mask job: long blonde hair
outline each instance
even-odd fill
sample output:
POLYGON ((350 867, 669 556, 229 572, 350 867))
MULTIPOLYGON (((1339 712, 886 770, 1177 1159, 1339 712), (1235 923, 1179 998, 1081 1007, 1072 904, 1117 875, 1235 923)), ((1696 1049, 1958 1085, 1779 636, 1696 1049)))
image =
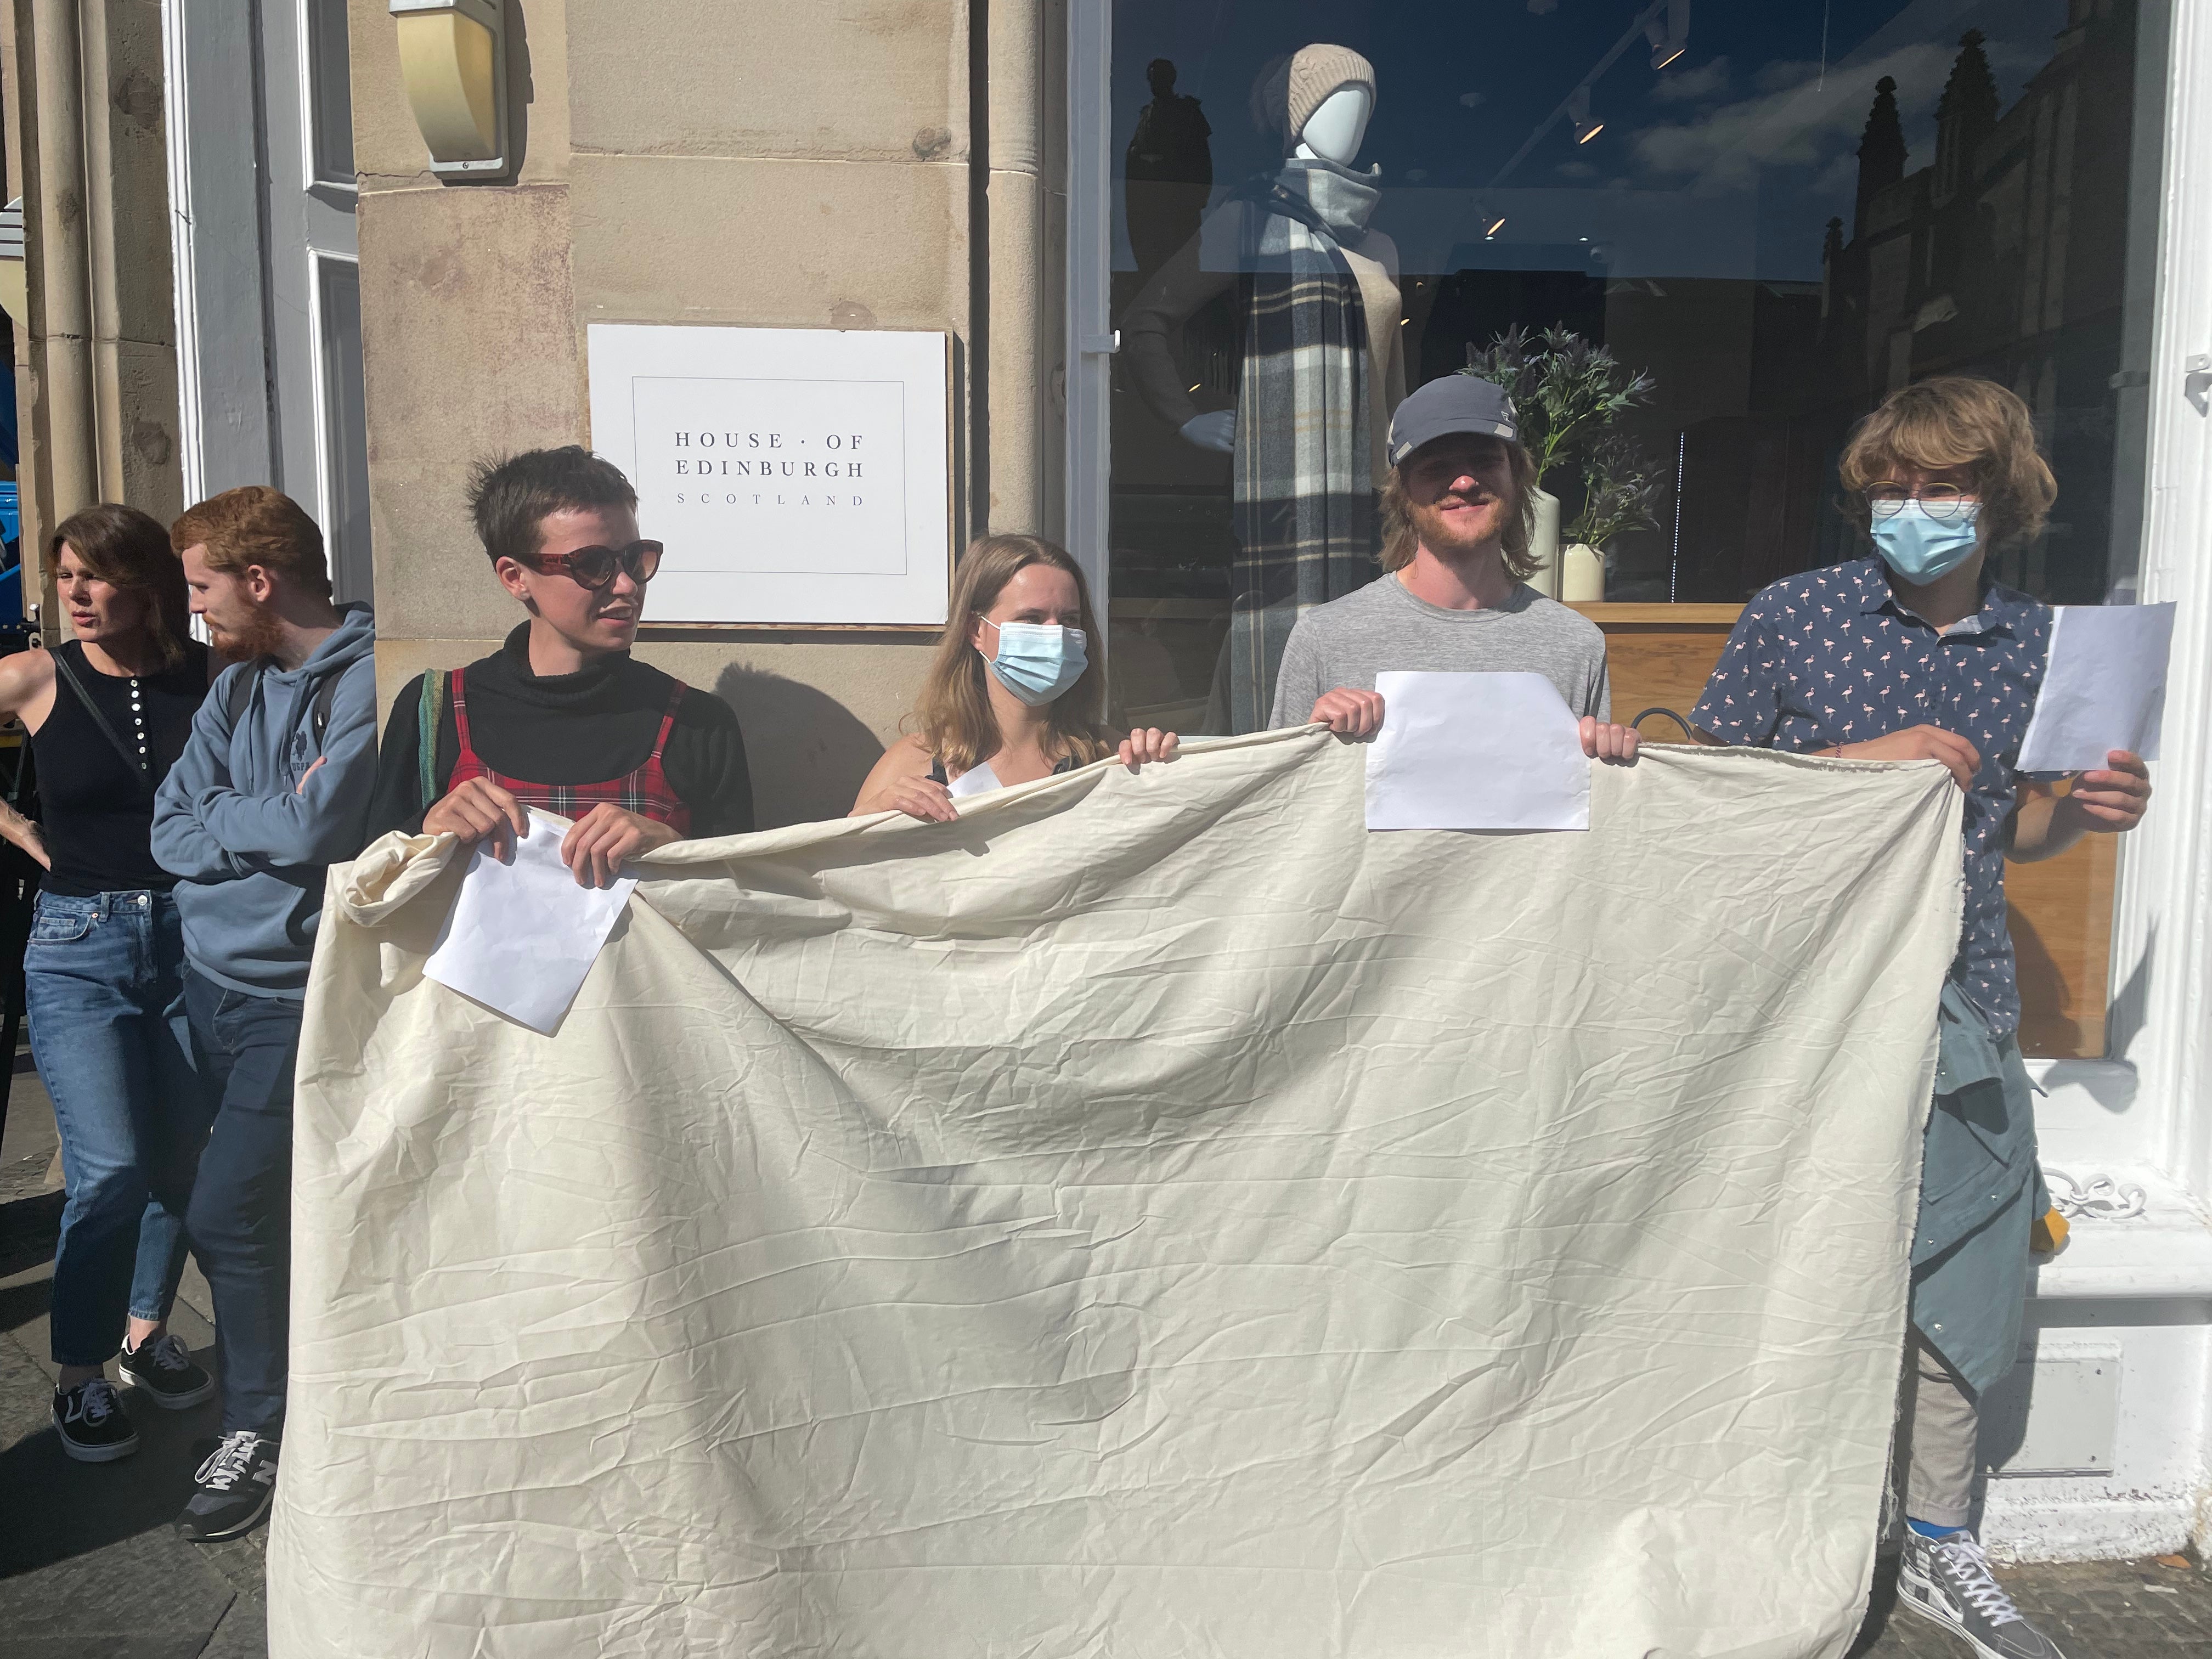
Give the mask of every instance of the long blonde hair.
POLYGON ((1002 739, 987 690, 985 658, 969 641, 975 620, 988 614, 1009 581, 1024 568, 1043 563, 1068 573, 1077 586, 1080 623, 1091 659, 1084 674, 1050 706, 1048 731, 1050 749, 1086 764, 1109 752, 1103 728, 1103 673, 1097 657, 1100 637, 1083 573, 1069 554, 1051 542, 1029 535, 1002 534, 980 538, 969 546, 960 562, 949 621, 910 720, 921 741, 953 773, 971 769, 999 750, 1002 739))
MULTIPOLYGON (((1501 556, 1505 569, 1515 580, 1525 581, 1536 573, 1540 562, 1531 550, 1535 515, 1538 480, 1534 459, 1524 445, 1504 440, 1516 501, 1507 514, 1500 538, 1501 556)), ((1380 510, 1382 533, 1381 565, 1385 573, 1397 571, 1412 562, 1418 549, 1418 536, 1413 524, 1411 499, 1403 482, 1401 467, 1392 467, 1381 494, 1380 510)))
POLYGON ((1862 491, 1884 477, 1887 467, 1899 461, 1926 470, 1963 465, 1971 470, 1981 503, 1985 546, 1997 547, 2015 536, 2032 537, 2043 528, 2057 494, 2057 481, 2038 447, 2031 410, 2016 394, 1992 381, 1972 376, 1936 377, 1901 388, 1856 426, 1838 468, 1849 509, 1863 529, 1869 518, 1862 491))

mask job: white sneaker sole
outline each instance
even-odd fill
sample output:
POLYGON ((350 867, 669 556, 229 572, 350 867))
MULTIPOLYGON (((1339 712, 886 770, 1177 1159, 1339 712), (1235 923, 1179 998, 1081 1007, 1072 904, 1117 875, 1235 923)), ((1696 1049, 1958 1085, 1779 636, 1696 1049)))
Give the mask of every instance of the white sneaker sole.
POLYGON ((211 1375, 198 1388, 184 1394, 166 1393, 141 1382, 127 1369, 118 1365, 119 1386, 134 1389, 137 1399, 162 1409, 173 1411, 187 1409, 213 1397, 218 1386, 211 1375))
POLYGON ((71 1460, 82 1462, 98 1463, 118 1461, 133 1454, 140 1448, 135 1431, 129 1440, 102 1445, 85 1445, 72 1439, 64 1430, 59 1419, 52 1419, 50 1412, 50 1417, 66 1455, 71 1460))
POLYGON ((224 1541, 241 1536, 252 1530, 266 1519, 273 1504, 273 1486, 263 1494, 260 1504, 246 1517, 226 1524, 218 1530, 206 1529, 189 1514, 179 1521, 179 1530, 187 1541, 204 1543, 224 1541))
POLYGON ((1937 1598, 1934 1585, 1908 1571, 1901 1570, 1899 1577, 1897 1606, 1911 1610, 1928 1621, 1947 1630, 1966 1644, 1981 1659, 2007 1659, 2007 1656, 1981 1642, 1954 1618, 1937 1598))

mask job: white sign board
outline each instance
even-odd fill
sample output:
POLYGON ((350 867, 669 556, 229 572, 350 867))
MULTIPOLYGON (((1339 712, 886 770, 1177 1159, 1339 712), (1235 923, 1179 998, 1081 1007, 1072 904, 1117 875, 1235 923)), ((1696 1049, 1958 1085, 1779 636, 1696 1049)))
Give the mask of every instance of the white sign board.
POLYGON ((626 472, 638 491, 641 534, 665 542, 666 557, 647 594, 647 622, 817 625, 933 625, 946 620, 951 556, 948 418, 949 341, 944 333, 591 324, 587 334, 592 447, 626 472))

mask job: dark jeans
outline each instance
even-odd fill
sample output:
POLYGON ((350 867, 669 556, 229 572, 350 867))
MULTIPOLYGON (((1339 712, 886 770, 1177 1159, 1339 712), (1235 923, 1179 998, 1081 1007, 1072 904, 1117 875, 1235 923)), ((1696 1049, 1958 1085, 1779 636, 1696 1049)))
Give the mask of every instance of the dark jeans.
POLYGON ((186 1231, 212 1292, 223 1384, 222 1432, 247 1429, 275 1437, 281 1435, 285 1406, 288 1355, 289 1218, 294 1075, 303 1008, 297 999, 247 994, 216 984, 187 968, 185 998, 195 1060, 215 1114, 186 1216, 186 1231))
POLYGON ((54 1269, 50 1333, 53 1361, 61 1365, 98 1365, 118 1351, 127 1313, 155 1322, 167 1318, 184 1262, 185 1204, 205 1116, 200 1085, 192 1073, 184 1007, 182 942, 176 905, 168 895, 133 889, 82 898, 43 893, 38 897, 24 962, 27 1018, 34 1056, 56 1111, 67 1192, 54 1269))

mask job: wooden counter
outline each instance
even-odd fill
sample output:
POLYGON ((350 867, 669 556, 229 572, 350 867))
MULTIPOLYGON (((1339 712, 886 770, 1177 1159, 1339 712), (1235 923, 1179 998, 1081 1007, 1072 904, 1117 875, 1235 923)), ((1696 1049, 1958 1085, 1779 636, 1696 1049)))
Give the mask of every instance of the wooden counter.
MULTIPOLYGON (((2116 845, 2112 836, 2090 836, 2063 857, 2038 864, 2008 866, 2006 879, 2023 1005, 2021 1046, 2030 1056, 2094 1057, 2103 1054, 2116 845)), ((1655 706, 1689 717, 1741 607, 1711 605, 1585 604, 1573 606, 1606 631, 1614 718, 1625 721, 1655 706)), ((1648 738, 1657 743, 1685 740, 1667 720, 1655 716, 1644 724, 1648 738)))

